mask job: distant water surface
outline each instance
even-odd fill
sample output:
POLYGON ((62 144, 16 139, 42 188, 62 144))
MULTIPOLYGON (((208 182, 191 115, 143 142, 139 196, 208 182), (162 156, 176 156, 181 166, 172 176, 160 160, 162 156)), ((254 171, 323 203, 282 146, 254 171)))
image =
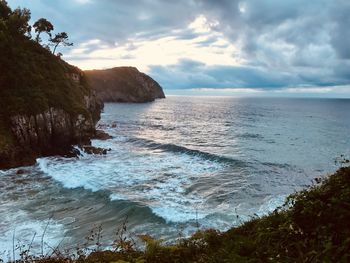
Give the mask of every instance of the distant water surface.
POLYGON ((129 235, 146 233, 166 241, 173 241, 181 235, 187 236, 200 228, 214 228, 225 230, 246 220, 253 216, 266 214, 282 204, 287 195, 311 184, 313 178, 335 171, 334 158, 343 154, 350 156, 350 100, 334 99, 286 99, 210 97, 183 97, 172 96, 167 99, 145 104, 106 104, 99 127, 115 137, 106 141, 94 140, 92 145, 111 149, 106 156, 84 155, 78 159, 57 157, 39 158, 36 166, 23 168, 24 172, 18 175, 16 169, 0 171, 0 257, 5 257, 12 248, 12 237, 15 232, 16 242, 28 244, 35 234, 34 249, 40 250, 40 240, 46 226, 45 248, 48 252, 51 246, 74 247, 78 242, 83 243, 90 230, 99 225, 103 227, 103 240, 106 245, 116 237, 112 235, 126 218, 129 235))

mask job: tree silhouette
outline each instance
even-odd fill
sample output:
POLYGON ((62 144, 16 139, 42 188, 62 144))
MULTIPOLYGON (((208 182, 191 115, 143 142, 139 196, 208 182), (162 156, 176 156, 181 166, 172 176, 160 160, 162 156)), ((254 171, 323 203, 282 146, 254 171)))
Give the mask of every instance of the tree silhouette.
POLYGON ((8 32, 10 32, 13 37, 24 36, 30 39, 30 35, 31 27, 28 23, 31 17, 31 14, 29 9, 24 8, 22 9, 19 8, 15 9, 12 13, 11 10, 7 5, 7 1, 0 0, 0 29, 4 30, 8 30, 8 32))
POLYGON ((44 18, 41 18, 35 22, 33 26, 37 34, 36 38, 36 42, 40 43, 39 42, 41 41, 40 36, 41 33, 44 32, 48 34, 51 39, 51 33, 50 33, 54 28, 54 26, 49 21, 44 18))
POLYGON ((73 43, 70 43, 68 39, 68 36, 66 32, 63 32, 56 34, 54 38, 50 38, 51 45, 54 46, 53 52, 51 53, 55 54, 56 49, 61 43, 64 46, 73 46, 73 43))
POLYGON ((7 20, 12 12, 12 11, 8 5, 6 1, 2 0, 0 0, 0 19, 4 21, 5 20, 7 20))

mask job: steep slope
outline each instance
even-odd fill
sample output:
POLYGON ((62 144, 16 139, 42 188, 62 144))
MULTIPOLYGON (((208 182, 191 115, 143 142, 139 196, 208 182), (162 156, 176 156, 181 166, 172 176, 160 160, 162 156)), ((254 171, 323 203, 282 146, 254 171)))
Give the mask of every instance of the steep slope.
POLYGON ((85 71, 86 75, 97 95, 103 102, 148 102, 153 101, 158 98, 166 98, 161 87, 157 82, 147 75, 138 71, 135 67, 117 67, 112 69, 100 70, 93 70, 85 71))
POLYGON ((18 9, 13 11, 9 9, 5 1, 0 1, 0 131, 0 168, 7 168, 22 165, 32 164, 38 156, 58 154, 65 154, 71 149, 71 145, 80 142, 87 142, 95 132, 95 125, 99 118, 102 105, 91 90, 82 71, 50 53, 50 51, 28 37, 30 13, 25 10, 18 9))

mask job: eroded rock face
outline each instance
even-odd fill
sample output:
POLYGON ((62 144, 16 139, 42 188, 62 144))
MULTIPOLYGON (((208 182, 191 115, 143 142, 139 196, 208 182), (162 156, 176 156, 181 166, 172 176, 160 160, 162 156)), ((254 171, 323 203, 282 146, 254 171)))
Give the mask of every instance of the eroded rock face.
POLYGON ((86 109, 86 113, 82 114, 71 114, 61 109, 51 108, 46 111, 36 115, 17 115, 10 117, 10 128, 16 143, 10 148, 6 149, 0 153, 0 168, 8 168, 25 165, 30 165, 35 163, 35 159, 41 156, 56 155, 65 155, 70 153, 73 144, 88 144, 93 136, 95 136, 95 126, 100 117, 100 113, 103 106, 102 103, 97 100, 95 96, 85 96, 84 98, 86 109))
POLYGON ((159 84, 149 76, 140 72, 135 67, 117 67, 112 69, 100 70, 91 70, 85 71, 86 75, 97 95, 103 102, 150 102, 160 98, 165 98, 164 92, 159 84))

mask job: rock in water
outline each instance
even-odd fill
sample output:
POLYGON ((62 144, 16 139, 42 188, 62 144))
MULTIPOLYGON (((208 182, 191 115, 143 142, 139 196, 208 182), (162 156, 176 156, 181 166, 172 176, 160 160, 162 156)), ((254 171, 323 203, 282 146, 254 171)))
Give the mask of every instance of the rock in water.
POLYGON ((89 145, 82 145, 81 147, 85 153, 86 152, 88 154, 102 155, 106 155, 108 150, 109 149, 99 148, 101 147, 96 147, 89 145))
POLYGON ((110 135, 102 130, 96 130, 96 133, 94 138, 100 140, 106 140, 111 139, 114 137, 110 135))
POLYGON ((112 69, 100 70, 92 70, 84 71, 93 88, 96 92, 98 97, 105 102, 151 102, 158 98, 165 98, 164 92, 159 84, 149 76, 140 72, 135 67, 117 67, 112 69))

